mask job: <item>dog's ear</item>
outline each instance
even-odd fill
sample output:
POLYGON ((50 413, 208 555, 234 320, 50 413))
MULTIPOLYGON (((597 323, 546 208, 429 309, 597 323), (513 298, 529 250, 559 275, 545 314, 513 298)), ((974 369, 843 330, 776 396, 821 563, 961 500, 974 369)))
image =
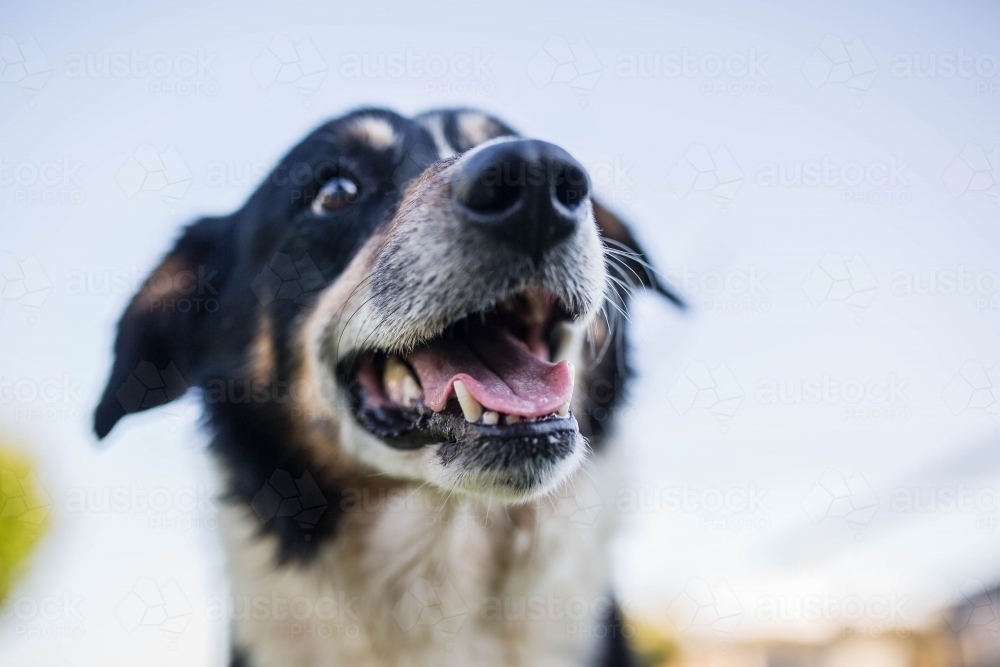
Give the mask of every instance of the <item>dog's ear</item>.
POLYGON ((617 279, 629 285, 653 290, 662 295, 680 308, 686 308, 686 303, 657 272, 627 225, 618 217, 597 201, 593 201, 594 216, 607 251, 611 269, 617 279))
POLYGON ((205 218, 187 227, 173 248, 146 280, 121 317, 114 349, 115 358, 109 381, 94 415, 94 430, 98 438, 104 438, 121 418, 129 414, 165 404, 183 395, 198 373, 201 362, 195 340, 204 331, 204 324, 219 308, 219 292, 223 278, 220 256, 229 252, 224 236, 228 227, 226 218, 205 218))

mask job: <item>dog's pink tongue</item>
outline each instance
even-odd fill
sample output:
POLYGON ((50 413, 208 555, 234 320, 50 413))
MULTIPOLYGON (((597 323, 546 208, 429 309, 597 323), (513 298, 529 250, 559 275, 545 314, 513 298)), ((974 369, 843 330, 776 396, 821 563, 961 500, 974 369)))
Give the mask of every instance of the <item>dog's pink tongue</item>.
POLYGON ((573 387, 572 369, 567 360, 554 364, 539 358, 530 352, 526 345, 507 330, 499 327, 490 330, 480 329, 473 336, 451 339, 439 339, 411 353, 407 358, 416 371, 424 392, 424 404, 434 411, 442 411, 453 393, 454 382, 461 380, 485 409, 525 417, 540 417, 556 412, 571 399, 573 387))

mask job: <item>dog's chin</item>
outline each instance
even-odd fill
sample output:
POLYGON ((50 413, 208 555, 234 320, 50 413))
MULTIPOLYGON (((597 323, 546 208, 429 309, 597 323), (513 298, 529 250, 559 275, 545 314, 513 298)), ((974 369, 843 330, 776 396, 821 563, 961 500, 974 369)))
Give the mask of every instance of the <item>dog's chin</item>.
MULTIPOLYGON (((507 504, 521 504, 548 495, 557 489, 578 470, 583 460, 584 448, 578 439, 560 460, 540 460, 528 456, 500 464, 484 464, 471 456, 460 455, 461 465, 457 468, 453 465, 442 465, 432 477, 431 481, 438 487, 449 492, 507 504)), ((446 444, 438 446, 438 456, 446 456, 454 450, 461 449, 461 445, 446 444)), ((509 448, 507 444, 494 443, 502 450, 509 448)))
POLYGON ((572 414, 510 424, 485 425, 466 421, 461 414, 423 412, 401 433, 385 433, 385 421, 372 421, 363 409, 341 422, 341 440, 348 452, 377 473, 420 484, 428 483, 442 492, 514 504, 530 501, 554 491, 577 471, 585 457, 586 445, 572 414))
POLYGON ((453 491, 516 503, 533 499, 550 492, 576 470, 582 460, 584 447, 575 418, 571 415, 529 422, 490 426, 457 422, 442 426, 450 432, 448 437, 431 446, 433 457, 430 461, 432 471, 431 480, 438 486, 453 491))
POLYGON ((417 447, 400 447, 398 439, 378 436, 353 417, 345 421, 342 441, 360 462, 382 474, 422 485, 426 484, 446 494, 471 497, 508 504, 521 504, 544 496, 556 490, 579 469, 585 457, 586 444, 579 432, 575 418, 571 415, 565 418, 541 420, 510 425, 486 426, 461 422, 443 423, 441 416, 430 420, 425 432, 432 441, 417 447))

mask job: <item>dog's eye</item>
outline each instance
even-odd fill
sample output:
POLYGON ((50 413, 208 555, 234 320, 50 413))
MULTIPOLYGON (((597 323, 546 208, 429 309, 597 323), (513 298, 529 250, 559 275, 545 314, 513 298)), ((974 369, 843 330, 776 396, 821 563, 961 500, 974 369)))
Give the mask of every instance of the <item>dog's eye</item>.
POLYGON ((321 215, 327 212, 334 212, 342 210, 358 200, 359 189, 357 184, 352 179, 340 176, 328 181, 320 190, 312 205, 312 209, 315 214, 321 215))

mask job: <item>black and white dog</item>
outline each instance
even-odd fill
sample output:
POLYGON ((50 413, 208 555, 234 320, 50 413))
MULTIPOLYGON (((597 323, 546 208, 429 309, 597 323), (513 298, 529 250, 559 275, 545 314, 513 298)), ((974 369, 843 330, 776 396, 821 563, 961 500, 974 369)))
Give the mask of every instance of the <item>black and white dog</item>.
POLYGON ((627 373, 621 318, 631 288, 652 288, 678 301, 656 278, 627 227, 593 200, 584 167, 557 145, 522 138, 495 118, 470 110, 435 111, 410 119, 385 110, 363 109, 323 125, 292 150, 238 212, 192 223, 128 306, 120 322, 111 377, 95 416, 95 432, 103 439, 122 416, 169 402, 194 386, 201 391, 227 493, 221 518, 232 578, 233 664, 255 667, 342 665, 628 665, 625 630, 613 600, 605 547, 613 511, 599 511, 615 478, 607 441, 627 373), (214 308, 178 308, 176 304, 203 274, 213 275, 214 308), (290 602, 286 613, 275 613, 277 599, 290 602))

